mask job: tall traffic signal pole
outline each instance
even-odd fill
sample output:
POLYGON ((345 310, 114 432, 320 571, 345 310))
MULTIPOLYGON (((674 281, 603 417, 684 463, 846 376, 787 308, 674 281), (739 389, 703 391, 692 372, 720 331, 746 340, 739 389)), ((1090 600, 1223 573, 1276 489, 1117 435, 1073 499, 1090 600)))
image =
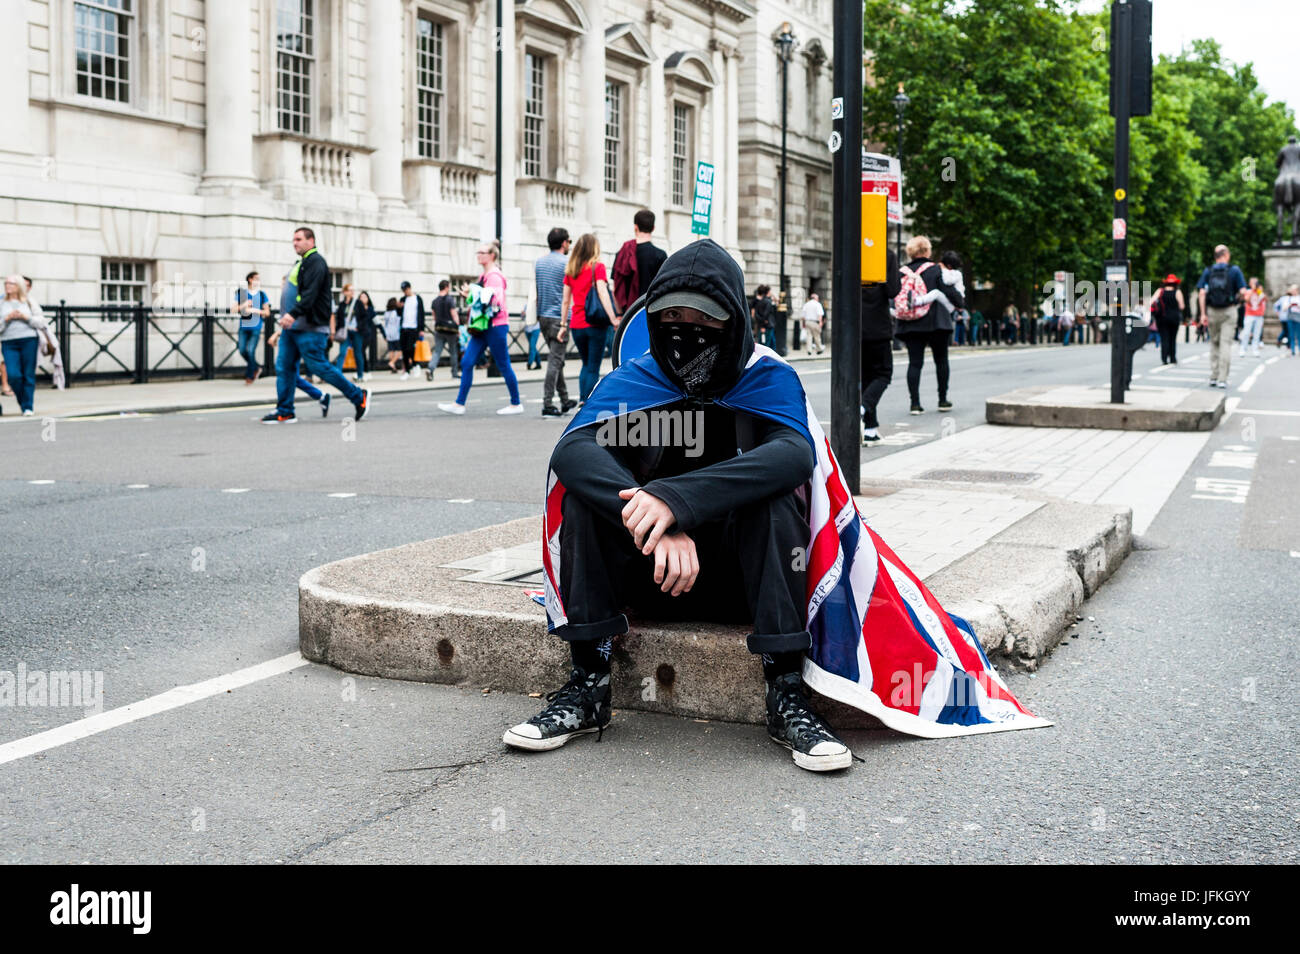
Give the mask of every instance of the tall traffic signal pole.
MULTIPOLYGON (((1117 271, 1123 263, 1126 287, 1130 276, 1128 272, 1127 235, 1128 204, 1127 198, 1130 151, 1129 132, 1131 91, 1132 6, 1125 0, 1116 0, 1112 10, 1111 63, 1112 107, 1115 123, 1114 152, 1113 266, 1117 271)), ((1127 352, 1127 317, 1125 311, 1125 295, 1115 296, 1111 304, 1111 360, 1110 403, 1124 404, 1127 352)))
POLYGON ((851 494, 860 491, 861 422, 860 407, 861 350, 860 343, 861 300, 860 294, 862 234, 861 230, 863 15, 863 0, 834 0, 833 94, 843 108, 834 108, 832 137, 833 187, 832 291, 831 444, 851 494))

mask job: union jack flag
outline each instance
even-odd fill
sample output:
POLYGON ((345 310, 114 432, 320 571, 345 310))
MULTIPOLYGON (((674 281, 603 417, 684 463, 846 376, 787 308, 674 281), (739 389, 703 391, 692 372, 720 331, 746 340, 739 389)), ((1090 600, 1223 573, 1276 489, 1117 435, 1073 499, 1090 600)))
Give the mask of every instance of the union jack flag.
MULTIPOLYGON (((737 385, 717 402, 738 412, 774 420, 802 432, 816 454, 815 469, 807 487, 809 530, 807 554, 807 626, 813 641, 804 664, 803 679, 815 690, 874 716, 890 729, 931 739, 1052 725, 1027 711, 1007 688, 966 621, 945 611, 931 592, 866 523, 858 511, 828 441, 792 367, 771 349, 757 344, 737 385)), ((685 398, 648 353, 620 365, 600 382, 568 429, 592 425, 613 414, 645 410, 685 398)), ((548 475, 543 526, 544 602, 551 630, 567 622, 559 581, 563 485, 552 471, 548 475)))

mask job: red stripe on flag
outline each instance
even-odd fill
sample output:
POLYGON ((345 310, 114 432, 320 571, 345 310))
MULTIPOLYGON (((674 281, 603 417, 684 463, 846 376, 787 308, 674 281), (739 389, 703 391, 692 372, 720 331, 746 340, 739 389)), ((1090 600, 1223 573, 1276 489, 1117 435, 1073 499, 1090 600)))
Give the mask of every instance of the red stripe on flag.
POLYGON ((863 637, 872 671, 873 690, 886 706, 918 715, 923 687, 933 675, 937 656, 915 629, 903 600, 878 555, 877 577, 863 625, 863 637))
POLYGON ((562 503, 565 492, 564 485, 557 479, 547 496, 543 530, 543 565, 553 591, 561 601, 560 615, 563 615, 563 597, 558 584, 557 575, 553 566, 550 551, 550 539, 559 534, 562 521, 562 503))
POLYGON ((967 643, 965 636, 960 632, 932 593, 874 531, 867 527, 878 552, 885 554, 918 588, 926 604, 936 615, 964 670, 970 675, 977 678, 986 691, 990 699, 1009 701, 1021 712, 1029 714, 1013 695, 1003 689, 988 676, 978 651, 967 643))

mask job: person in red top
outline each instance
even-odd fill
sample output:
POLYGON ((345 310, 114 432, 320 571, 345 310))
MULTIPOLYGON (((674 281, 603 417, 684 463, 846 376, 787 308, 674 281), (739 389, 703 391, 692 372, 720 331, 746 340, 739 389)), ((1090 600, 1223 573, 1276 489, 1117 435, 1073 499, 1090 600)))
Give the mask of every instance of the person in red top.
POLYGON ((582 368, 579 377, 579 399, 584 402, 599 380, 601 363, 604 352, 606 333, 616 313, 611 298, 606 267, 599 261, 600 245, 594 234, 586 233, 579 238, 571 251, 566 268, 561 306, 561 323, 558 338, 563 341, 570 327, 582 362, 582 368), (593 284, 605 315, 604 321, 589 322, 586 312, 586 303, 593 284))
POLYGON ((1240 340, 1239 356, 1245 356, 1249 344, 1253 356, 1259 356, 1266 308, 1268 304, 1268 298, 1257 277, 1251 277, 1245 299, 1245 318, 1240 340))

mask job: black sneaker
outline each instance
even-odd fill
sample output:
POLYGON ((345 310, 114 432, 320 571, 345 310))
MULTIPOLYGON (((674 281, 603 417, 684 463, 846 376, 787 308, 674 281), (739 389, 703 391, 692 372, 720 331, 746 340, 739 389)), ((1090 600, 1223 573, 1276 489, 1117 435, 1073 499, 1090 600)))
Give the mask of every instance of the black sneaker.
POLYGON ((290 424, 297 422, 296 416, 292 414, 286 415, 281 415, 275 412, 271 412, 260 419, 262 424, 290 424))
POLYGON ((806 691, 801 675, 796 672, 779 676, 767 683, 766 704, 768 733, 774 741, 792 750, 794 760, 799 767, 812 771, 829 771, 848 768, 852 761, 852 752, 808 706, 806 691))
POLYGON ((561 413, 567 413, 577 407, 579 402, 572 399, 564 399, 561 403, 561 413))
POLYGON ((508 729, 503 736, 503 742, 514 748, 532 751, 547 751, 562 746, 574 736, 596 732, 599 740, 610 720, 610 672, 586 672, 575 665, 565 686, 545 696, 549 703, 541 712, 527 721, 508 729))
POLYGON ((541 415, 544 417, 556 417, 563 416, 563 411, 553 405, 544 405, 541 411, 541 415))
POLYGON ((951 411, 953 407, 952 403, 946 399, 940 401, 937 406, 938 410, 942 412, 951 411))
POLYGON ((924 413, 924 408, 918 404, 912 404, 910 410, 910 415, 919 415, 924 413))
POLYGON ((355 410, 355 420, 359 422, 369 412, 371 405, 371 389, 361 389, 362 393, 362 399, 354 404, 355 410))
POLYGON ((324 418, 328 416, 331 400, 331 394, 323 394, 318 403, 320 404, 322 416, 324 418))

